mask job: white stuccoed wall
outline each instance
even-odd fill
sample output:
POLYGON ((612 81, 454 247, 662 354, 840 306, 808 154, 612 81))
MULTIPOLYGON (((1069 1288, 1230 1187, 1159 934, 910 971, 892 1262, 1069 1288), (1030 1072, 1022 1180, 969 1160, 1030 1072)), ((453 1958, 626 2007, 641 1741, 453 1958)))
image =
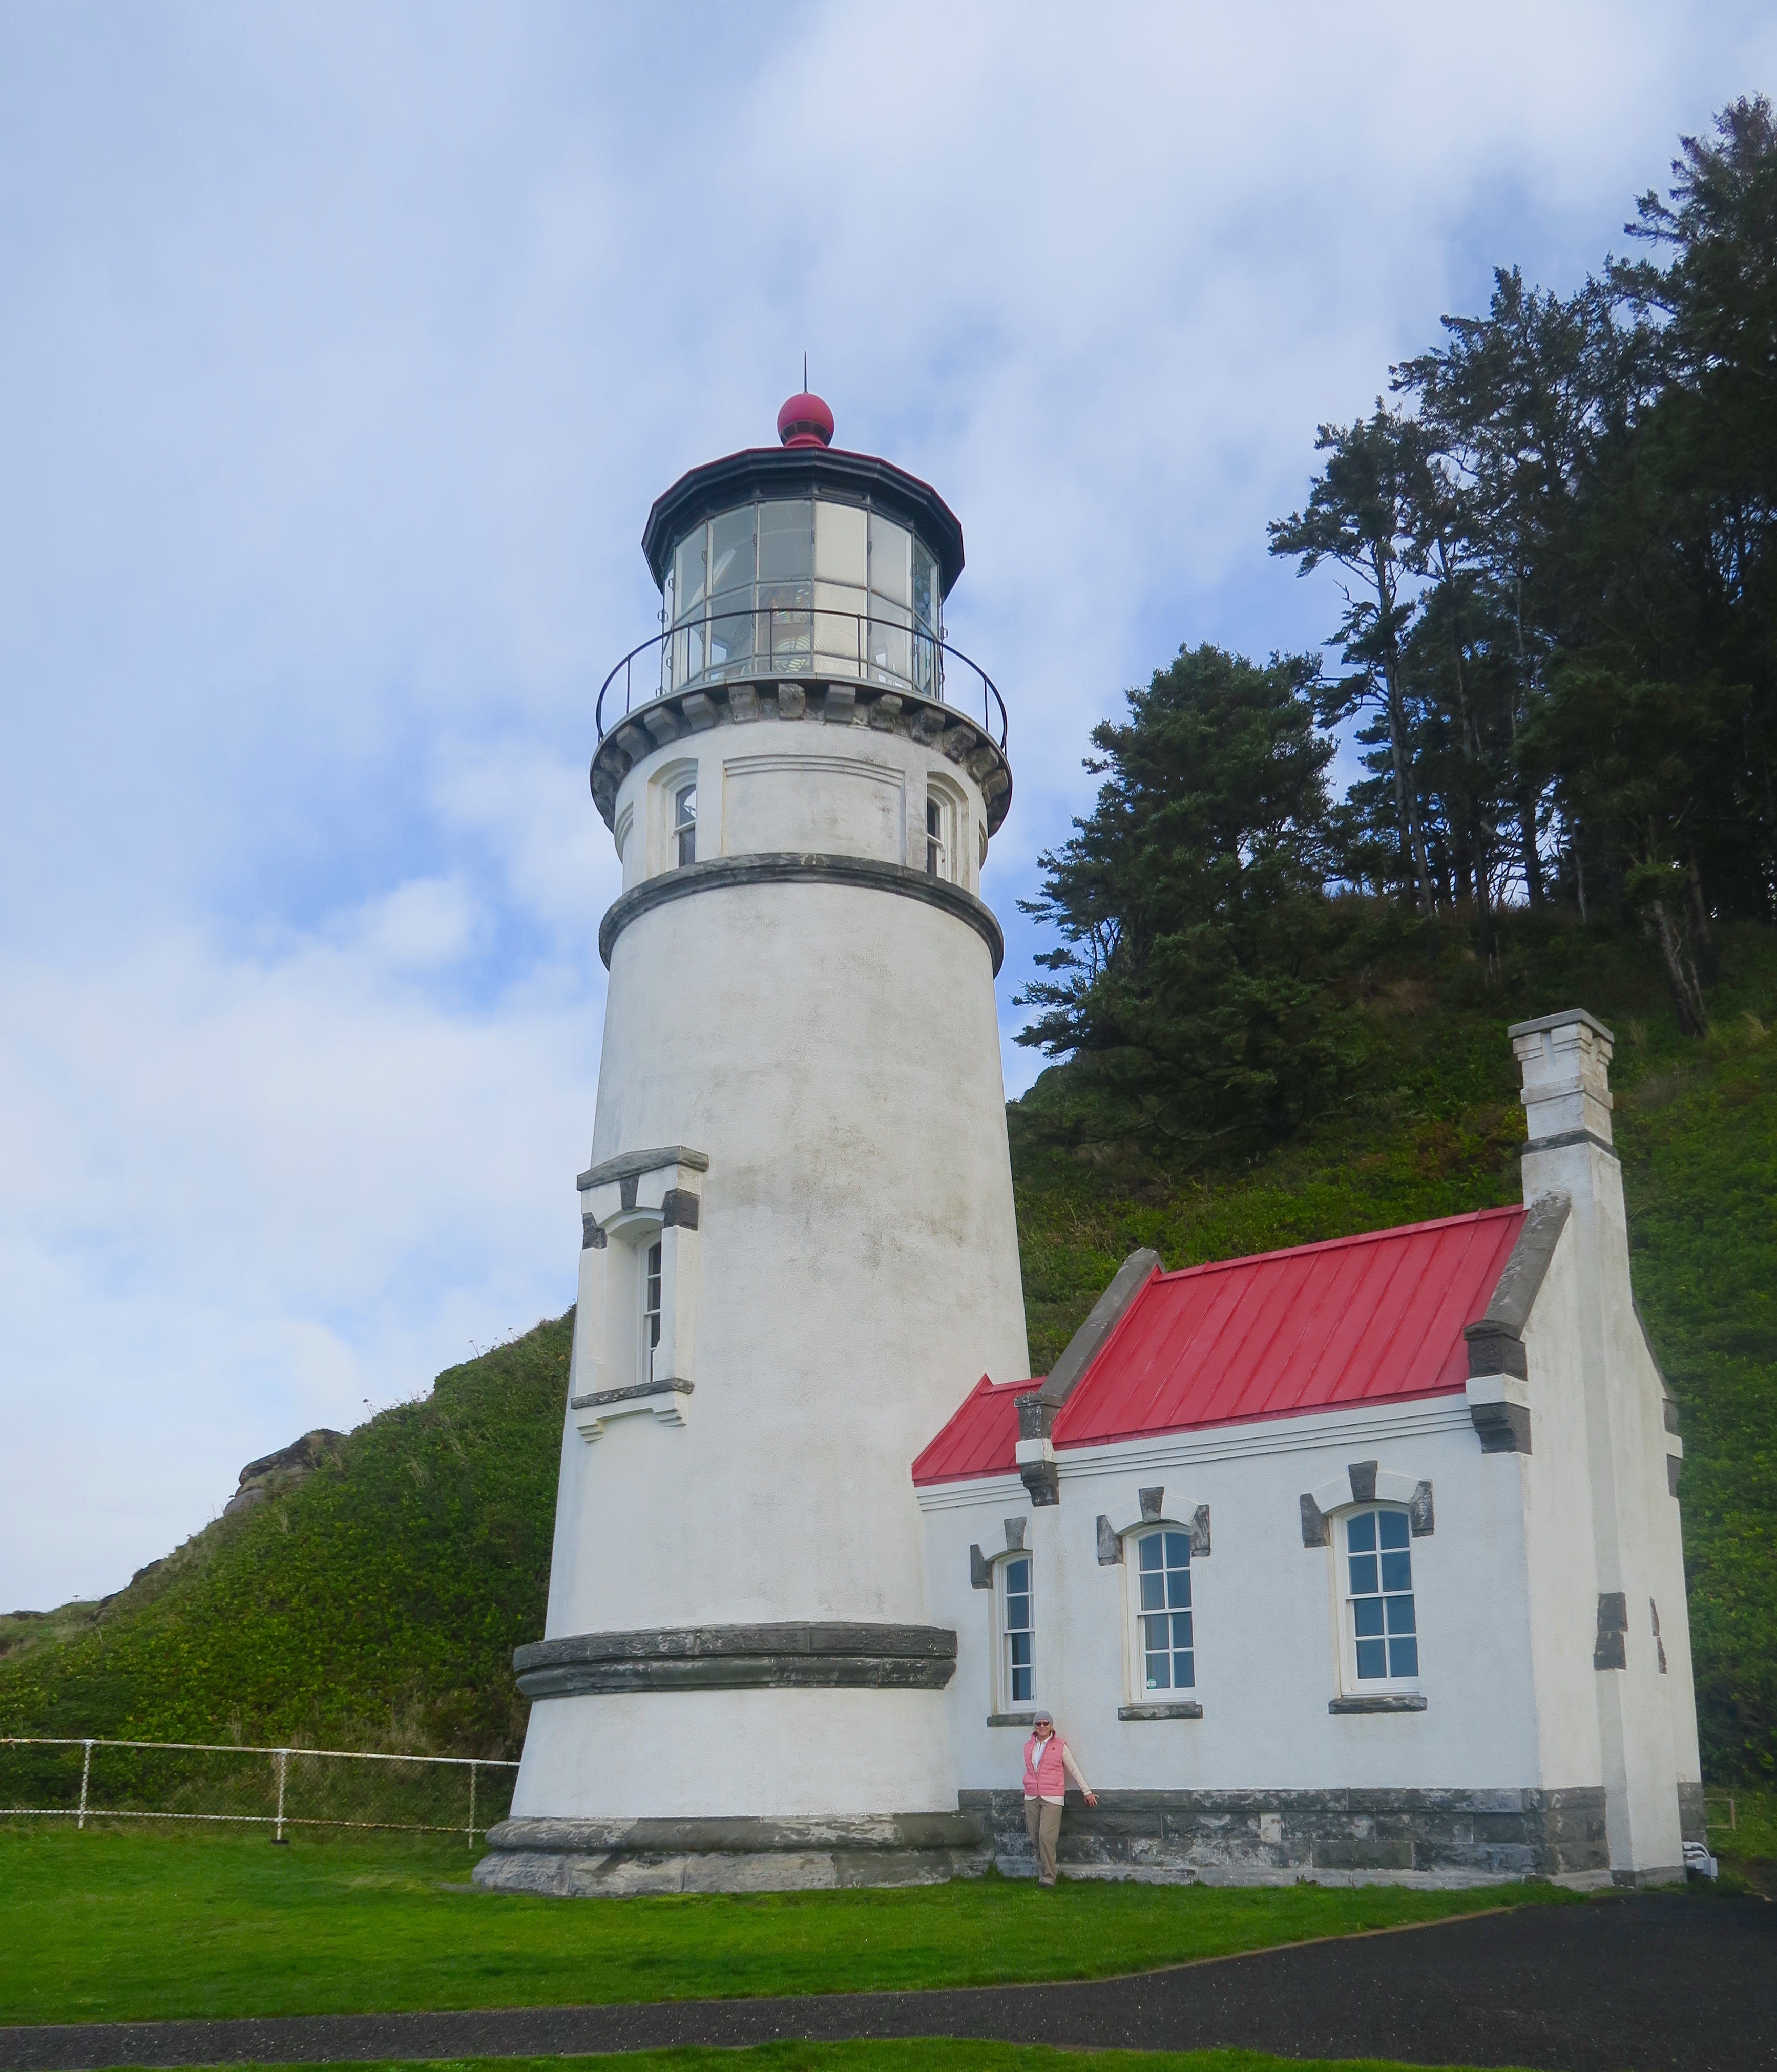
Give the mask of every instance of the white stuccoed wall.
POLYGON ((1033 1509, 1014 1477, 923 1490, 935 1600, 960 1633, 958 1674, 948 1694, 965 1788, 1016 1788, 1025 1728, 990 1728, 993 1594, 970 1588, 970 1543, 990 1556, 1005 1552, 1004 1519, 1022 1517, 1035 1561, 1038 1688, 1096 1786, 1116 1790, 1285 1790, 1517 1786, 1537 1782, 1536 1715, 1524 1588, 1524 1557, 1515 1456, 1482 1456, 1465 1400, 1459 1398, 1311 1415, 1061 1453, 1059 1503, 1033 1509), (1433 1482, 1436 1530, 1411 1542, 1425 1712, 1334 1716, 1327 1708, 1339 1688, 1334 1566, 1339 1548, 1302 1545, 1299 1496, 1368 1459, 1409 1479, 1433 1482), (1121 1523, 1138 1513, 1140 1487, 1164 1486, 1163 1516, 1187 1525, 1198 1504, 1211 1508, 1211 1553, 1191 1563, 1196 1670, 1199 1720, 1121 1721, 1119 1706, 1146 1700, 1129 1647, 1134 1566, 1098 1564, 1096 1516, 1121 1523))
POLYGON ((1549 1763, 1596 1764, 1589 1780, 1605 1784, 1613 1868, 1631 1874, 1669 1873, 1683 1862, 1676 1784, 1696 1784, 1700 1773, 1678 1503, 1670 1494, 1665 1460, 1681 1447, 1664 1429, 1664 1391, 1633 1309, 1623 1179, 1611 1145, 1610 1034, 1590 1017, 1574 1013, 1516 1026, 1511 1032, 1523 1072, 1528 1143, 1523 1167, 1526 1200, 1551 1190, 1568 1194, 1573 1207, 1527 1334, 1534 1452, 1524 1467, 1531 1495, 1531 1544, 1539 1673, 1549 1763), (1626 1600, 1625 1667, 1594 1670, 1598 1594, 1621 1591, 1626 1600), (1650 1608, 1657 1604, 1667 1670, 1660 1673, 1650 1608))
MULTIPOLYGON (((682 1427, 625 1416, 589 1445, 570 1413, 566 1426, 546 1635, 804 1619, 935 1623, 909 1463, 981 1372, 1021 1378, 1028 1367, 989 949, 968 923, 922 900, 863 886, 779 882, 707 888, 641 913, 613 945, 592 1161, 669 1144, 702 1151, 694 1389, 682 1427)), ((577 1695, 534 1704, 513 1811, 519 1815, 649 1817, 953 1811, 957 1786, 941 1692, 762 1690, 577 1695)), ((668 745, 630 770, 616 800, 627 888, 667 867, 670 789, 694 763, 701 795, 697 857, 808 850, 923 864, 927 781, 937 785, 959 820, 955 876, 973 890, 981 838, 982 800, 968 775, 934 750, 870 727, 764 718, 668 745)))

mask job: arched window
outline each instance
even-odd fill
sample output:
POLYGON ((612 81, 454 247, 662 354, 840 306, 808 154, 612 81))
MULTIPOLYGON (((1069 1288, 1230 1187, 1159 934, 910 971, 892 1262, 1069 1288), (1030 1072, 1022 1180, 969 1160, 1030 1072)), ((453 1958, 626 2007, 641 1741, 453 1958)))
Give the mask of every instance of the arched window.
POLYGON ((1001 1710, 1032 1702, 1035 1696, 1035 1623, 1031 1557, 1028 1552, 1013 1552, 998 1564, 997 1594, 1001 1710))
POLYGON ((1137 1680, 1144 1694, 1195 1688, 1195 1660, 1189 1533, 1181 1527, 1166 1526, 1138 1536, 1134 1563, 1137 1680))
POLYGON ((1409 1514, 1405 1507, 1375 1505, 1346 1513, 1340 1523, 1343 1560, 1344 1639, 1350 1671, 1358 1685, 1414 1682, 1420 1671, 1412 1569, 1409 1514))
POLYGON ((663 1245, 658 1238, 646 1248, 640 1276, 641 1302, 638 1383, 644 1387, 653 1382, 655 1362, 660 1340, 663 1282, 663 1245))
POLYGON ((673 861, 677 866, 695 862, 697 808, 697 787, 694 776, 690 781, 677 787, 673 794, 673 861))

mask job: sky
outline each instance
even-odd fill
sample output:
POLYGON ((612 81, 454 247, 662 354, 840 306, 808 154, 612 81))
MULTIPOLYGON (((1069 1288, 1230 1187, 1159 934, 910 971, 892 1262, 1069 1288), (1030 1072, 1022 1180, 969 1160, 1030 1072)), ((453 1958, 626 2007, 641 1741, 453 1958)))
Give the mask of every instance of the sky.
POLYGON ((1268 557, 1265 526, 1305 498, 1317 425, 1371 409, 1392 361, 1435 340, 1442 314, 1483 307, 1495 263, 1569 290, 1624 240, 1632 203, 1724 101, 1777 86, 1777 18, 1750 5, 1493 3, 1483 7, 963 5, 179 5, 0 0, 0 1610, 105 1594, 216 1515, 243 1464, 319 1424, 345 1429, 571 1301, 604 1000, 595 933, 619 871, 586 787, 599 684, 656 619, 639 535, 652 500, 689 466, 771 438, 805 352, 845 446, 882 454, 935 484, 963 520, 968 555, 948 629, 1006 694, 1016 793, 983 881, 1009 935, 998 999, 1012 1094, 1044 1063, 1010 1041, 1039 937, 1015 906, 1094 788, 1080 766, 1091 726, 1184 643, 1302 651, 1331 631, 1337 595, 1268 557))

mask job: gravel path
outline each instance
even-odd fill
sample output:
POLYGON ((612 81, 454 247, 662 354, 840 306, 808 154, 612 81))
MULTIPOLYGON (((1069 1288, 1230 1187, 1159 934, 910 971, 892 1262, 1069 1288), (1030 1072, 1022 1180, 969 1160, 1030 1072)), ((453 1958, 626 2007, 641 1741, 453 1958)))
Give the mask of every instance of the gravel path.
POLYGON ((1615 1898, 1565 1909, 1535 1908, 1201 1963, 1115 1980, 1066 1984, 577 2008, 0 2028, 0 2072, 78 2072, 117 2065, 174 2066, 230 2062, 298 2063, 589 2053, 689 2044, 738 2045, 786 2038, 944 2036, 1083 2046, 1182 2050, 1227 2045, 1298 2057, 1372 2057, 1438 2065, 1513 2066, 1574 2072, 1757 2072, 1777 2066, 1777 1909, 1761 1901, 1678 1893, 1615 1898))

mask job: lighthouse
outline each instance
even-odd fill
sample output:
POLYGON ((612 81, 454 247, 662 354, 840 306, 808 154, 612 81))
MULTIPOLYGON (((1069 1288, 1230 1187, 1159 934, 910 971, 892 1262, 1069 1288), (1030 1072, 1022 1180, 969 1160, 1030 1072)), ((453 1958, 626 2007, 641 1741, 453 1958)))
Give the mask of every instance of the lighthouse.
POLYGON ((944 603, 964 565, 961 526, 934 489, 886 460, 837 448, 827 405, 804 393, 779 413, 779 441, 692 469, 655 502, 641 543, 662 600, 660 631, 619 662, 599 696, 590 793, 622 861, 622 890, 599 931, 609 981, 590 1157, 577 1178, 582 1249, 545 1632, 514 1659, 531 1712, 512 1810, 475 1875, 484 1885, 565 1893, 763 1889, 935 1879, 980 1862, 978 1829, 960 1813, 949 1705, 958 1634, 934 1612, 911 1462, 979 1378, 1022 1379, 1029 1371, 993 988, 1003 945, 980 874, 1012 796, 1004 705, 989 678, 944 640, 944 603))

